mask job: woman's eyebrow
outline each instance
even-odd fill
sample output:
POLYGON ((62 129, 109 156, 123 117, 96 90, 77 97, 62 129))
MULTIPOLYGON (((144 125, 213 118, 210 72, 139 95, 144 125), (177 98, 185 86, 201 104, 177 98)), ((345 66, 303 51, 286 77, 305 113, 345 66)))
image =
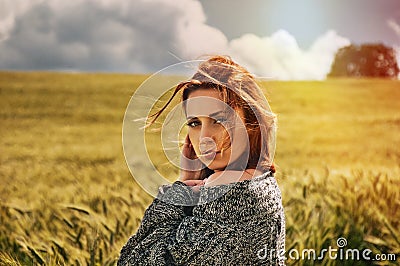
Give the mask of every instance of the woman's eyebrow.
MULTIPOLYGON (((216 112, 215 112, 208 115, 208 117, 213 117, 221 113, 226 113, 226 112, 225 110, 221 110, 216 112)), ((195 118, 197 118, 197 116, 188 116, 187 119, 188 120, 195 118)))

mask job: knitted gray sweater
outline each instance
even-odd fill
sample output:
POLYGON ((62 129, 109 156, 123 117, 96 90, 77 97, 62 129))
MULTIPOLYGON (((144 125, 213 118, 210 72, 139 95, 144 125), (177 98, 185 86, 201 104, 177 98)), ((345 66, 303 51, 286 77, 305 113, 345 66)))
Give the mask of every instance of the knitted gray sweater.
POLYGON ((201 187, 199 192, 193 192, 192 188, 180 181, 160 186, 158 195, 145 212, 142 222, 137 231, 122 248, 117 266, 124 265, 284 265, 283 253, 285 248, 285 221, 280 190, 272 173, 268 172, 248 180, 210 187, 201 187))

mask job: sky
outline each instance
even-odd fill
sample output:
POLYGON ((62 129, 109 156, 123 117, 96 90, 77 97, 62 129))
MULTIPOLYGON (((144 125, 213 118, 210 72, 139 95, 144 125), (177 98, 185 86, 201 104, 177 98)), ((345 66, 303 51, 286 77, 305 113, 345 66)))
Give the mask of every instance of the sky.
POLYGON ((208 54, 226 54, 258 76, 275 79, 287 80, 324 79, 329 71, 337 49, 352 44, 383 43, 396 49, 400 59, 400 0, 249 0, 245 1, 217 0, 77 0, 70 1, 57 0, 0 0, 0 70, 32 70, 149 73, 155 72, 172 64, 188 60, 192 60, 208 54))

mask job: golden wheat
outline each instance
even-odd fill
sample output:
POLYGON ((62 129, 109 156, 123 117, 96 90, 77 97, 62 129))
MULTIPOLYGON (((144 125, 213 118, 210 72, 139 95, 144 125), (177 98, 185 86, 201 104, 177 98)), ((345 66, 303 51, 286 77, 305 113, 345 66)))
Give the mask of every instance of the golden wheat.
MULTIPOLYGON (((130 97, 146 76, 107 74, 75 74, 2 72, 0 76, 0 114, 1 132, 0 175, 2 182, 0 189, 0 265, 114 265, 122 246, 139 225, 145 209, 153 199, 132 179, 124 160, 121 139, 122 120, 130 97)), ((376 265, 400 264, 400 145, 399 82, 386 80, 344 80, 317 82, 270 82, 262 84, 273 111, 279 115, 276 161, 278 168, 277 178, 283 193, 287 227, 286 250, 312 248, 319 250, 333 246, 340 236, 348 240, 347 248, 371 249, 374 254, 395 253, 397 261, 381 261, 376 265)), ((288 265, 365 265, 366 261, 337 261, 326 259, 320 261, 288 259, 288 265)), ((160 162, 164 158, 153 158, 160 162)))

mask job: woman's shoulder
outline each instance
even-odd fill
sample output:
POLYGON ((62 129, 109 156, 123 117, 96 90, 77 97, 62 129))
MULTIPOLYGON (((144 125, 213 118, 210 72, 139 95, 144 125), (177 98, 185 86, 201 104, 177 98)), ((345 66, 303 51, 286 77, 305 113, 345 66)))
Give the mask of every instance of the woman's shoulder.
POLYGON ((232 192, 239 190, 252 190, 256 189, 263 190, 266 188, 274 189, 275 188, 279 190, 279 188, 273 172, 267 171, 262 173, 251 178, 225 184, 219 184, 212 186, 205 186, 200 188, 200 191, 205 192, 209 192, 215 190, 232 190, 232 192))
POLYGON ((267 171, 260 175, 253 177, 253 178, 227 184, 223 184, 214 186, 200 188, 199 204, 206 204, 215 201, 220 203, 233 204, 236 202, 242 202, 248 204, 249 209, 252 204, 263 204, 263 202, 271 203, 276 202, 281 202, 281 193, 273 172, 267 171))
POLYGON ((251 221, 264 221, 270 219, 283 219, 282 215, 283 211, 281 193, 274 176, 272 173, 265 172, 261 175, 252 178, 252 179, 210 187, 201 187, 198 203, 193 209, 193 214, 202 218, 215 220, 223 223, 236 224, 241 224, 251 221))

